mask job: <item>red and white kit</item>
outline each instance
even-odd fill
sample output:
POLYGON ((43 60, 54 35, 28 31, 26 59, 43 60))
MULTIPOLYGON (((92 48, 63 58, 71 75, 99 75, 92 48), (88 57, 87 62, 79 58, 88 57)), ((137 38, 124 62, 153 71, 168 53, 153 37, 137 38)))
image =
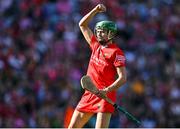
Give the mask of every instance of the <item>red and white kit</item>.
MULTIPOLYGON (((117 72, 116 71, 116 67, 121 67, 125 66, 125 58, 124 54, 120 48, 114 43, 103 46, 99 44, 95 36, 92 36, 91 43, 90 47, 91 47, 92 52, 88 68, 87 75, 89 75, 94 83, 98 89, 103 89, 108 86, 112 84, 115 81, 117 72)), ((78 111, 85 112, 91 112, 95 113, 100 112, 108 112, 113 113, 114 111, 114 107, 110 104, 104 100, 89 92, 90 91, 85 91, 85 92, 82 97, 76 108, 78 111)), ((114 91, 107 94, 107 95, 114 103, 116 99, 116 92, 114 91)))

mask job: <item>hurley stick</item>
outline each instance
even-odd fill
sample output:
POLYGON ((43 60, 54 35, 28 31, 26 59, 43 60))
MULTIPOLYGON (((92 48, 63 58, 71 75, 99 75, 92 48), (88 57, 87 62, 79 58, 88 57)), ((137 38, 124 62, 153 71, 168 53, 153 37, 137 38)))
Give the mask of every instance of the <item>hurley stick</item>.
POLYGON ((96 95, 98 94, 98 98, 99 97, 105 100, 109 103, 113 105, 115 109, 125 114, 128 119, 132 121, 137 125, 139 126, 141 124, 139 120, 138 120, 132 115, 122 107, 113 102, 113 101, 106 96, 102 94, 99 94, 99 91, 93 83, 90 77, 86 75, 85 77, 84 75, 81 79, 81 85, 83 89, 87 90, 96 95))

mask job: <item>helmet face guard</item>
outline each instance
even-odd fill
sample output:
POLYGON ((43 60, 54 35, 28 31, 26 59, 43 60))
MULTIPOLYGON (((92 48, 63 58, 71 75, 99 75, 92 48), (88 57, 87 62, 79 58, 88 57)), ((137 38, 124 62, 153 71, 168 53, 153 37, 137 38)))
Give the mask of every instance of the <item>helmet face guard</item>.
POLYGON ((108 40, 109 40, 113 39, 116 35, 117 33, 117 29, 118 31, 116 24, 114 22, 110 21, 100 21, 102 22, 98 22, 95 27, 94 32, 96 36, 96 31, 99 29, 107 31, 108 36, 108 40))

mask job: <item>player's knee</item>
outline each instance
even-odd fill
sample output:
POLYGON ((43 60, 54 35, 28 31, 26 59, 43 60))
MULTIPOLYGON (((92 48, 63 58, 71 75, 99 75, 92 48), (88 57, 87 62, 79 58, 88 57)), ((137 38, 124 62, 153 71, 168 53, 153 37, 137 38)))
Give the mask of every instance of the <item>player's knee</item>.
POLYGON ((69 125, 68 128, 68 129, 77 128, 81 128, 82 127, 81 122, 76 121, 72 120, 69 125))
POLYGON ((72 129, 73 127, 72 126, 68 126, 68 129, 72 129))
POLYGON ((68 129, 79 128, 77 124, 70 124, 68 127, 68 129))
POLYGON ((74 128, 72 124, 71 123, 68 127, 68 129, 70 129, 75 128, 75 126, 74 128))

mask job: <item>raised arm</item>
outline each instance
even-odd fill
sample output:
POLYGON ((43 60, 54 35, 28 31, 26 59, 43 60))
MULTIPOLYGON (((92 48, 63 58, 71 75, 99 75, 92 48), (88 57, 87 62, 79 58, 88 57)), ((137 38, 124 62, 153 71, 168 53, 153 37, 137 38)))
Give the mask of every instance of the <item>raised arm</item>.
POLYGON ((96 14, 100 12, 104 12, 106 11, 106 7, 102 4, 99 4, 94 8, 80 20, 79 25, 80 29, 84 36, 88 44, 90 45, 91 41, 91 38, 93 34, 92 30, 90 29, 88 25, 90 21, 96 14))

